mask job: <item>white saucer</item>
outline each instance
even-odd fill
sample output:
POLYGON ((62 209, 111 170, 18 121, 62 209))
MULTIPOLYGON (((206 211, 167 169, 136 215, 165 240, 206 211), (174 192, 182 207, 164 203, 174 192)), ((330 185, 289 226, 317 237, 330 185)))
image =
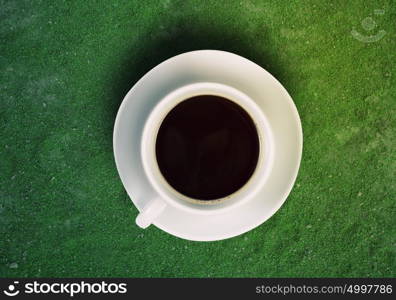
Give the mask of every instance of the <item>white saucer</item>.
POLYGON ((150 185, 146 177, 141 163, 140 146, 141 133, 146 119, 151 110, 163 96, 180 87, 189 84, 199 82, 215 82, 231 86, 245 93, 253 99, 265 113, 273 133, 275 148, 275 156, 272 171, 266 183, 256 197, 242 205, 218 215, 197 215, 191 212, 185 212, 168 205, 163 213, 155 220, 153 224, 164 231, 181 238, 198 241, 210 241, 230 238, 246 232, 258 226, 268 219, 279 209, 286 199, 292 188, 298 172, 302 153, 302 129, 300 119, 296 108, 291 98, 285 89, 272 75, 256 64, 240 56, 227 52, 212 50, 202 50, 185 53, 169 59, 155 67, 138 81, 125 97, 120 107, 117 117, 115 127, 130 128, 129 139, 121 139, 119 133, 114 133, 114 144, 116 164, 123 184, 136 207, 141 211, 147 201, 155 197, 155 191, 150 185), (128 154, 118 151, 121 147, 129 149, 128 154))

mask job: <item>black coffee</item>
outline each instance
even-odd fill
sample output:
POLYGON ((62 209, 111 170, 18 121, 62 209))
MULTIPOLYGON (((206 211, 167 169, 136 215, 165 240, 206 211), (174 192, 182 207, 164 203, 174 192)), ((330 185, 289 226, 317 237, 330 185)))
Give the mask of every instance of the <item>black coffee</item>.
POLYGON ((254 172, 258 160, 259 150, 259 140, 255 125, 245 110, 233 102, 222 97, 210 95, 202 95, 193 97, 181 102, 170 111, 161 124, 156 141, 156 154, 159 167, 161 172, 169 184, 179 192, 189 197, 202 200, 210 200, 222 198, 235 192, 245 184, 254 172))

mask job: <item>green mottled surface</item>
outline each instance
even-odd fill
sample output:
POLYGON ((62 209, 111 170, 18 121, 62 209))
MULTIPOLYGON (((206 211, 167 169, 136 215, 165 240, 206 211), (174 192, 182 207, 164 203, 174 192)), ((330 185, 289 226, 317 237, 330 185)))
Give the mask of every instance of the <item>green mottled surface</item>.
POLYGON ((396 183, 396 112, 396 6, 394 1, 142 1, 12 1, 0 0, 0 276, 34 276, 237 277, 315 276, 368 277, 396 276, 396 183), (152 227, 143 231, 133 224, 137 212, 125 192, 117 174, 112 153, 112 129, 117 110, 124 95, 143 74, 162 60, 182 52, 195 49, 220 49, 234 52, 257 62, 278 78, 291 94, 299 110, 304 129, 304 154, 296 185, 282 209, 263 225, 239 237, 218 242, 202 243, 181 240, 152 227), (386 33, 377 41, 369 43, 357 40, 350 32, 354 28, 364 36, 386 33))

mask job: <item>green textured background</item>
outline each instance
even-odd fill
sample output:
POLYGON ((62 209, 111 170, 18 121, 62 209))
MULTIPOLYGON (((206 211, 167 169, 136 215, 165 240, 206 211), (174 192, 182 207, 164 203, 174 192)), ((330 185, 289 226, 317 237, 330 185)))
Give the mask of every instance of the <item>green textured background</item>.
POLYGON ((396 2, 392 1, 108 1, 0 1, 0 133, 0 276, 120 276, 143 277, 279 277, 363 276, 368 277, 396 276, 396 209, 395 205, 396 145, 396 87, 396 2), (137 212, 126 194, 117 173, 112 152, 112 131, 116 112, 124 95, 143 74, 163 60, 177 54, 194 49, 222 49, 242 55, 261 65, 281 81, 295 101, 303 123, 304 149, 302 164, 296 184, 284 206, 265 224, 241 236, 219 242, 201 243, 181 240, 152 227, 146 230, 139 230, 133 222, 137 212), (385 30, 385 36, 376 42, 366 43, 355 39, 350 32, 354 28, 366 37, 385 30))

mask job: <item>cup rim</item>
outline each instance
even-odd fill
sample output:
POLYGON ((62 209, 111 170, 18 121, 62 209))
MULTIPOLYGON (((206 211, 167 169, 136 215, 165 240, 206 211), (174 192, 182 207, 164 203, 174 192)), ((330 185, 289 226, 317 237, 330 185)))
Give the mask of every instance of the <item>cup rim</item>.
POLYGON ((269 177, 272 167, 274 159, 274 145, 271 128, 264 113, 251 98, 239 90, 228 85, 212 82, 199 82, 181 86, 172 91, 167 94, 154 106, 146 120, 141 137, 141 158, 144 171, 147 178, 154 189, 165 202, 178 208, 196 213, 205 214, 219 213, 235 207, 241 205, 256 195, 269 177), (155 155, 155 144, 156 138, 159 128, 167 114, 177 105, 183 101, 189 98, 203 94, 208 95, 218 95, 234 102, 243 108, 251 118, 255 125, 259 139, 259 157, 254 172, 243 186, 233 193, 222 198, 214 199, 209 201, 191 198, 179 192, 170 185, 160 171, 155 155), (176 194, 179 198, 176 199, 176 194))

